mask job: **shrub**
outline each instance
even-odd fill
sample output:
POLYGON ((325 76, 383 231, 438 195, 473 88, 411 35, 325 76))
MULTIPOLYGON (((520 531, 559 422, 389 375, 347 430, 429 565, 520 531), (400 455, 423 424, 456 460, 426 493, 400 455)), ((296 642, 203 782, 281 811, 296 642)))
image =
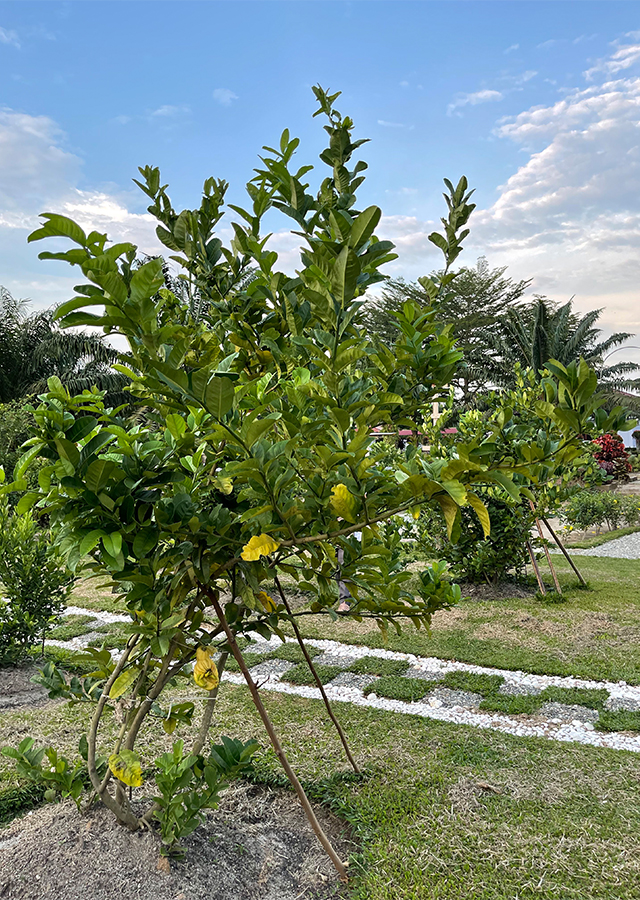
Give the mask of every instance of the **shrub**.
POLYGON ((561 513, 562 519, 568 524, 583 531, 593 528, 599 529, 605 522, 609 529, 613 530, 623 526, 632 526, 637 524, 640 519, 640 501, 636 498, 606 491, 600 492, 580 491, 571 498, 561 513))
POLYGON ((594 456, 605 471, 614 478, 623 479, 627 477, 627 473, 632 470, 629 462, 628 455, 622 440, 618 435, 609 434, 605 434, 595 438, 594 443, 597 447, 594 456))
POLYGON ((7 663, 18 661, 37 641, 44 641, 47 630, 53 626, 64 609, 74 581, 49 533, 39 530, 31 513, 10 512, 6 497, 0 495, 0 578, 4 596, 0 601, 0 662, 7 663))
POLYGON ((448 541, 444 517, 433 509, 421 514, 418 524, 420 536, 419 542, 427 554, 440 557, 450 564, 453 578, 475 583, 481 582, 496 583, 504 579, 509 571, 523 569, 529 559, 526 543, 530 539, 534 516, 527 504, 510 502, 489 494, 478 492, 488 511, 491 527, 489 536, 485 538, 481 523, 471 507, 464 507, 461 511, 460 535, 456 542, 448 541))

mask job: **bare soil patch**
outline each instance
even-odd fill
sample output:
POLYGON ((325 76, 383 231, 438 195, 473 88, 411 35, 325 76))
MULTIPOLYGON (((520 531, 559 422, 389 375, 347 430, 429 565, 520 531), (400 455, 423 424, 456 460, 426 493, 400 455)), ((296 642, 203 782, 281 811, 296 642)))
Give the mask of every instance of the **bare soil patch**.
MULTIPOLYGON (((187 852, 184 861, 171 863, 170 872, 163 871, 165 860, 160 861, 158 837, 152 832, 132 833, 121 827, 105 809, 96 807, 83 817, 71 801, 33 811, 0 832, 0 899, 7 900, 211 900, 326 900, 345 896, 332 866, 307 823, 295 795, 244 783, 233 786, 225 795, 220 807, 209 814, 207 821, 182 843, 187 852)), ((344 860, 355 849, 346 836, 346 825, 321 807, 315 812, 344 860)))
POLYGON ((31 683, 31 679, 37 672, 36 667, 29 665, 14 667, 0 668, 0 710, 13 709, 24 706, 35 707, 48 702, 48 693, 42 686, 31 683))

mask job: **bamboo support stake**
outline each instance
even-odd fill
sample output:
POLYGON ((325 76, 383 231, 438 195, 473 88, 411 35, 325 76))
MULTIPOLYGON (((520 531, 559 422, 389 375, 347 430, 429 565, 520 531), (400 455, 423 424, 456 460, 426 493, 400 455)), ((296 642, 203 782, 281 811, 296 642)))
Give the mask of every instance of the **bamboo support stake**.
POLYGON ((343 730, 332 709, 323 684, 318 675, 293 615, 285 595, 278 577, 274 576, 274 582, 289 616, 292 624, 297 641, 304 655, 321 695, 328 713, 338 733, 347 757, 355 772, 360 774, 360 770, 351 753, 343 730))
POLYGON ((534 513, 536 526, 541 540, 549 568, 551 572, 557 593, 561 595, 562 593, 561 587, 554 567, 552 561, 544 536, 540 520, 535 513, 535 508, 533 503, 530 499, 529 502, 532 512, 534 513))
POLYGON ((342 882, 346 883, 348 879, 346 867, 340 859, 318 821, 302 786, 292 769, 277 736, 273 725, 263 704, 257 687, 251 676, 244 659, 224 615, 217 596, 213 593, 208 593, 209 597, 225 633, 230 649, 240 668, 250 691, 253 702, 262 720, 275 752, 281 763, 288 778, 295 790, 311 826, 323 847, 329 856, 342 882))
POLYGON ((533 549, 530 542, 526 540, 526 544, 539 587, 540 591, 545 596, 547 592, 543 581, 541 575, 535 556, 533 549))
POLYGON ((543 522, 549 531, 557 545, 562 552, 574 571, 580 582, 586 588, 587 583, 577 568, 565 547, 545 517, 541 517, 543 522))

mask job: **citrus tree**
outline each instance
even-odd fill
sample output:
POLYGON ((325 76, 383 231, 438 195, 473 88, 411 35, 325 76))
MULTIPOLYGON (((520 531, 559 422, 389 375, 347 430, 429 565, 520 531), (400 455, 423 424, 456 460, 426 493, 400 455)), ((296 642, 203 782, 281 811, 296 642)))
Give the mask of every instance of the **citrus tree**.
MULTIPOLYGON (((375 340, 359 324, 364 292, 381 279, 380 266, 394 258, 393 245, 375 236, 382 212, 375 205, 361 210, 356 199, 367 164, 351 158, 364 141, 353 139, 353 122, 334 108, 338 95, 314 88, 329 142, 320 157, 328 172, 314 192, 304 180, 312 167, 294 164, 298 141, 285 130, 277 148, 268 148, 247 188, 247 207, 234 206, 233 239, 228 247, 213 233, 223 214, 226 183, 208 178, 199 208, 175 211, 157 168, 143 167, 139 184, 149 198, 159 238, 180 268, 184 291, 166 289, 160 258, 141 262, 132 243, 109 243, 105 234, 84 231, 67 217, 48 213, 30 240, 69 237, 73 249, 40 255, 79 267, 84 280, 57 313, 62 326, 94 326, 127 339, 126 365, 119 365, 146 414, 132 427, 94 391, 72 397, 55 378, 36 413, 36 434, 16 471, 13 489, 25 489, 24 475, 32 459, 45 457, 37 491, 26 492, 19 504, 48 512, 72 567, 84 566, 110 579, 131 616, 130 637, 118 660, 97 648, 95 673, 69 682, 50 664, 42 675, 52 694, 95 705, 82 747, 93 791, 123 824, 134 829, 156 818, 168 847, 196 825, 202 808, 215 802, 220 781, 243 768, 253 748, 231 742, 204 754, 221 669, 229 653, 236 658, 272 743, 318 835, 342 877, 346 871, 319 826, 282 748, 242 654, 244 637, 281 635, 304 614, 338 616, 337 553, 354 599, 347 617, 375 619, 383 630, 408 618, 417 627, 427 626, 434 611, 454 604, 461 594, 439 565, 427 566, 413 582, 399 564, 397 517, 427 505, 441 510, 451 532, 458 524, 461 506, 472 507, 487 533, 491 523, 474 486, 486 483, 511 483, 513 460, 487 461, 479 440, 458 446, 455 458, 428 458, 413 446, 393 469, 376 453, 374 427, 391 423, 419 431, 449 384, 461 359, 447 328, 408 302, 398 314, 399 336, 392 349, 375 340), (168 732, 184 733, 195 717, 194 703, 170 703, 169 689, 184 676, 209 693, 190 748, 183 737, 154 766, 159 795, 145 813, 135 810, 129 795, 150 777, 136 749, 152 719, 160 719, 168 732), (293 275, 282 272, 261 223, 278 211, 289 218, 301 240, 300 268, 293 275), (308 608, 291 610, 282 582, 310 593, 308 608), (120 723, 115 745, 105 748, 100 725, 108 714, 120 723)), ((448 283, 473 207, 465 179, 447 184, 444 231, 430 236, 445 256, 445 268, 429 288, 434 295, 448 283)), ((32 744, 13 753, 27 772, 41 765, 32 744)))

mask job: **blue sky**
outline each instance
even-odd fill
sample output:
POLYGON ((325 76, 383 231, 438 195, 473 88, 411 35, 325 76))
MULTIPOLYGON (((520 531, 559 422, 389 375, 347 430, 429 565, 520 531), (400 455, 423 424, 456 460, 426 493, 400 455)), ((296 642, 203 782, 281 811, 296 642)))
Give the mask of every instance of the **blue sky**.
MULTIPOLYGON (((231 201, 238 202, 262 144, 275 142, 284 126, 302 138, 300 161, 315 161, 323 136, 310 89, 315 82, 343 92, 338 107, 355 118, 358 134, 372 139, 363 152, 371 167, 362 200, 383 207, 382 231, 397 242, 400 258, 388 271, 414 279, 438 262, 425 237, 442 211, 441 178, 466 174, 476 191, 478 208, 463 262, 470 265, 484 252, 492 265, 508 265, 513 276, 534 278, 534 290, 562 300, 574 295, 580 310, 606 305, 605 325, 640 332, 640 4, 636 2, 487 2, 317 1, 312 0, 211 2, 56 2, 0 2, 0 283, 42 307, 66 298, 72 281, 61 264, 37 261, 37 247, 26 245, 26 236, 42 210, 63 211, 120 239, 134 239, 151 251, 154 240, 143 197, 131 183, 139 164, 159 164, 177 205, 197 205, 202 179, 211 174, 231 181, 231 201)), ((288 268, 295 266, 295 244, 281 221, 273 241, 288 268)))

